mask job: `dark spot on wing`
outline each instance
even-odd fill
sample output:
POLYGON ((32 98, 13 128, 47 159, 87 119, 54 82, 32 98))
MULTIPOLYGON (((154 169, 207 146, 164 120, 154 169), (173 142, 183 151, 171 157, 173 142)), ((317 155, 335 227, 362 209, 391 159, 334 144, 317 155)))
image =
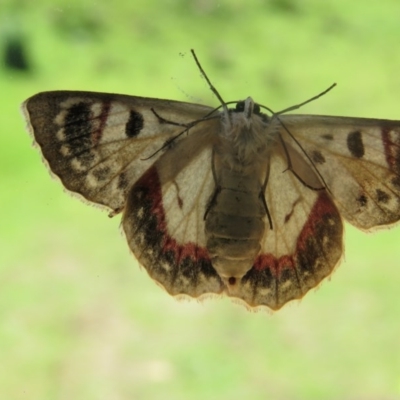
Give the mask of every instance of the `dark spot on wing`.
POLYGON ((324 157, 321 153, 321 152, 317 150, 313 150, 311 153, 311 159, 315 162, 313 163, 320 164, 324 164, 326 161, 324 157))
POLYGON ((393 185, 394 186, 398 188, 400 188, 400 176, 395 176, 391 181, 391 182, 393 185))
POLYGON ((125 173, 121 173, 118 178, 118 188, 122 189, 123 190, 127 188, 129 183, 128 181, 125 173))
POLYGON ((376 192, 378 202, 383 203, 387 203, 389 201, 390 197, 387 193, 379 189, 377 189, 376 192))
POLYGON ((353 157, 360 158, 364 156, 364 147, 362 139, 362 135, 360 131, 356 131, 349 133, 347 137, 347 145, 349 150, 353 157))
POLYGON ((67 111, 64 121, 64 127, 65 141, 67 144, 72 156, 76 156, 82 164, 88 166, 95 156, 90 151, 92 144, 91 137, 92 127, 90 106, 84 102, 79 102, 79 103, 72 105, 67 111))
POLYGON ((138 135, 143 128, 144 124, 143 116, 139 113, 133 110, 131 110, 128 122, 126 124, 125 130, 126 136, 130 137, 134 137, 138 135))
POLYGON ((110 171, 110 168, 108 167, 101 167, 93 170, 93 174, 96 178, 99 181, 103 181, 107 179, 109 175, 110 171))
POLYGON ((329 141, 333 140, 333 135, 331 134, 324 134, 326 135, 322 135, 321 137, 326 140, 330 140, 329 141))
POLYGON ((77 140, 73 143, 75 147, 82 147, 86 148, 87 141, 90 145, 90 136, 92 125, 90 121, 91 112, 90 111, 90 107, 85 103, 81 102, 73 105, 69 108, 65 117, 64 122, 64 131, 67 143, 68 141, 76 139, 81 139, 81 143, 77 140))
POLYGON ((78 103, 74 104, 67 110, 64 121, 64 131, 67 138, 72 138, 84 136, 90 134, 92 125, 91 122, 91 112, 90 107, 87 103, 83 102, 78 103))
POLYGON ((368 199, 363 193, 362 195, 361 195, 357 198, 357 202, 359 203, 361 207, 365 207, 367 205, 368 199))

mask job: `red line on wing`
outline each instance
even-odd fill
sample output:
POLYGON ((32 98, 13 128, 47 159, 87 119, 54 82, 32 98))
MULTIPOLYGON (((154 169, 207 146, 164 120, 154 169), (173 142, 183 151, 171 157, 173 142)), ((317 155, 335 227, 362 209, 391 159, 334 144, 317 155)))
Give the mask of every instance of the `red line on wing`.
POLYGON ((279 276, 282 270, 288 268, 294 268, 294 261, 292 255, 285 255, 277 258, 271 254, 262 254, 257 257, 253 267, 257 270, 263 270, 269 268, 271 271, 273 276, 279 276))
POLYGON ((101 138, 103 133, 104 127, 105 127, 108 116, 110 109, 111 103, 108 101, 104 101, 102 104, 102 108, 99 117, 96 118, 100 119, 100 121, 99 128, 96 130, 92 132, 91 136, 92 144, 97 145, 101 138))
MULTIPOLYGON (((384 145, 386 160, 391 170, 397 171, 399 160, 400 153, 399 148, 399 143, 393 142, 390 133, 394 131, 387 127, 381 129, 382 140, 384 145)), ((396 131, 395 134, 399 135, 396 131)))
POLYGON ((155 166, 153 166, 144 174, 138 183, 139 185, 147 187, 149 194, 152 200, 152 204, 151 213, 156 216, 158 229, 163 235, 162 251, 165 252, 173 251, 175 255, 177 263, 186 258, 191 258, 193 262, 202 259, 210 260, 209 254, 206 248, 197 246, 195 243, 191 242, 184 244, 178 244, 176 240, 168 234, 165 215, 165 211, 163 206, 161 186, 157 170, 155 166))
POLYGON ((338 214, 338 212, 332 200, 326 192, 327 191, 321 191, 309 215, 309 217, 302 230, 297 241, 297 246, 296 251, 305 249, 307 239, 315 234, 317 224, 321 222, 322 218, 326 215, 338 214))
POLYGON ((333 202, 326 191, 320 191, 319 195, 310 212, 309 216, 298 237, 296 247, 294 254, 282 256, 278 258, 269 253, 265 254, 260 254, 257 258, 254 264, 254 269, 261 270, 268 268, 270 269, 273 276, 278 277, 282 270, 295 267, 296 263, 293 257, 299 252, 305 251, 307 244, 307 239, 315 235, 316 234, 317 226, 321 221, 325 215, 338 214, 338 212, 333 202))

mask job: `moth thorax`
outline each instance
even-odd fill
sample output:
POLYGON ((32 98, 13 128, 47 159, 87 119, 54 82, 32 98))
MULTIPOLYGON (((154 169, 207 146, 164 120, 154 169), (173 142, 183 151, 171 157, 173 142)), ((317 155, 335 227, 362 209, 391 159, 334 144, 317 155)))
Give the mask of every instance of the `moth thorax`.
POLYGON ((231 126, 225 130, 223 137, 221 139, 220 146, 215 149, 218 153, 228 158, 232 157, 237 164, 247 165, 262 162, 267 156, 269 141, 264 133, 266 124, 261 120, 259 116, 254 116, 249 119, 245 118, 242 113, 238 115, 234 115, 234 120, 231 126))

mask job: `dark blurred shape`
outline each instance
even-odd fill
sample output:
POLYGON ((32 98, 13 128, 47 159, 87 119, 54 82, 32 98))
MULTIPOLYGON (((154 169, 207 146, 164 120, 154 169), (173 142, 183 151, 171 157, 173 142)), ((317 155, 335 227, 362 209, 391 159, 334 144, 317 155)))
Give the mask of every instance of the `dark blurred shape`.
POLYGON ((3 54, 4 65, 7 69, 27 72, 31 71, 31 64, 27 55, 27 46, 25 41, 22 36, 10 36, 5 39, 4 53, 3 54))
POLYGON ((268 3, 270 8, 278 12, 286 13, 291 14, 295 14, 299 12, 300 10, 296 1, 292 0, 272 0, 268 3))

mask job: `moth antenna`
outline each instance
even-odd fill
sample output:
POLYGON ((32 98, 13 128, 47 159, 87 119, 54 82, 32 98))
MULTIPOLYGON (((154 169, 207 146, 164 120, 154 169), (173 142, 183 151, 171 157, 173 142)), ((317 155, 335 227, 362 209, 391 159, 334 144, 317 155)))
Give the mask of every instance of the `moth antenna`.
POLYGON ((321 97, 326 94, 334 88, 334 87, 338 84, 334 83, 332 85, 322 92, 315 96, 301 103, 287 108, 283 110, 276 113, 274 114, 277 115, 283 114, 285 113, 298 109, 307 104, 321 97))
POLYGON ((141 158, 140 160, 142 161, 146 161, 150 159, 160 152, 164 149, 171 145, 174 141, 185 133, 188 132, 191 127, 190 126, 188 127, 175 136, 166 141, 161 147, 149 156, 145 158, 141 158))
POLYGON ((170 145, 177 139, 185 133, 189 132, 189 129, 200 123, 204 121, 209 120, 220 117, 211 115, 220 108, 219 107, 209 112, 206 116, 201 119, 193 121, 189 124, 185 124, 172 121, 166 119, 161 116, 156 112, 154 108, 151 108, 151 110, 156 117, 163 123, 170 124, 176 126, 181 126, 186 128, 175 136, 171 138, 165 143, 157 150, 149 156, 140 160, 145 161, 150 159, 161 151, 166 148, 170 145))
POLYGON ((217 90, 211 82, 207 75, 203 69, 193 49, 191 49, 191 52, 196 64, 200 71, 202 75, 208 83, 209 87, 216 97, 217 97, 221 104, 223 108, 225 113, 228 113, 228 109, 226 104, 217 90))

